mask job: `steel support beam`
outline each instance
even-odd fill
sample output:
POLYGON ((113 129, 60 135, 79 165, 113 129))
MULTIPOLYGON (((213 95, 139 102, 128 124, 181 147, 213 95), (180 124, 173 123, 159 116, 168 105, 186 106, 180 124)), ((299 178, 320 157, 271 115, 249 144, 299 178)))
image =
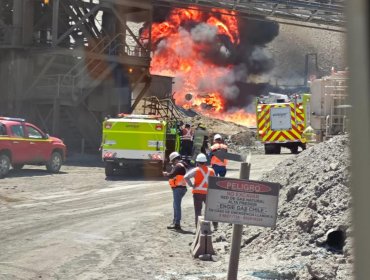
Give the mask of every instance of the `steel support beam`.
MULTIPOLYGON (((89 26, 88 24, 84 24, 83 26, 88 32, 91 38, 92 37, 98 37, 100 33, 97 29, 94 29, 95 26, 91 23, 91 17, 94 17, 94 15, 92 15, 88 18, 89 26), (89 31, 86 27, 89 27, 90 29, 89 31)), ((74 12, 72 11, 77 20, 77 21, 84 16, 84 13, 81 12, 80 8, 83 8, 74 4, 78 3, 75 1, 71 1, 69 0, 73 8, 74 12)), ((89 11, 85 9, 85 13, 88 13, 89 11)))
POLYGON ((13 19, 12 17, 13 23, 12 41, 12 45, 22 45, 22 35, 23 15, 23 0, 14 0, 13 5, 13 19))
POLYGON ((134 7, 146 10, 150 10, 153 9, 152 0, 139 0, 141 1, 135 0, 105 0, 101 1, 104 7, 105 6, 110 7, 110 5, 120 5, 130 7, 134 7))
POLYGON ((118 12, 117 10, 113 9, 113 12, 116 17, 119 21, 125 28, 133 38, 140 48, 147 51, 147 50, 141 43, 134 34, 131 29, 127 26, 126 22, 121 16, 118 12))
POLYGON ((318 1, 278 0, 269 0, 263 1, 255 0, 223 1, 201 0, 195 2, 192 0, 156 0, 152 2, 154 6, 177 7, 189 8, 189 6, 196 6, 207 11, 216 8, 224 9, 226 15, 231 13, 226 11, 237 11, 239 17, 244 17, 262 20, 264 18, 287 24, 291 21, 293 25, 305 26, 313 28, 337 31, 342 31, 345 27, 346 21, 344 7, 344 3, 329 4, 325 4, 318 1), (309 21, 310 25, 305 24, 309 21))
MULTIPOLYGON (((76 14, 79 9, 73 6, 72 6, 75 11, 71 10, 69 6, 71 6, 67 3, 70 1, 63 0, 65 1, 61 3, 66 13, 76 22, 80 21, 81 18, 83 18, 83 14, 79 19, 79 16, 76 14)), ((92 35, 96 35, 94 34, 93 34, 87 29, 88 25, 86 24, 82 24, 80 27, 81 31, 84 33, 86 38, 97 37, 92 35)), ((70 4, 72 4, 71 2, 70 4)))
POLYGON ((59 21, 59 14, 60 0, 53 0, 53 5, 52 24, 52 45, 55 47, 58 43, 58 31, 59 25, 58 27, 59 21))
POLYGON ((81 27, 89 16, 94 15, 102 6, 100 5, 98 5, 93 8, 87 13, 77 22, 56 40, 56 44, 54 45, 58 45, 60 43, 69 36, 72 32, 74 30, 81 27))

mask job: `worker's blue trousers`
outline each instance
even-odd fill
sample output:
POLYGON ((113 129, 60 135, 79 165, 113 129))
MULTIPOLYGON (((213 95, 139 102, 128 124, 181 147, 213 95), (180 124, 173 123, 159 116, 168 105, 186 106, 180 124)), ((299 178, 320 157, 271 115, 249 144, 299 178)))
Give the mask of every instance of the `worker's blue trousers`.
POLYGON ((174 215, 173 224, 180 225, 181 217, 181 205, 182 199, 184 196, 187 190, 186 187, 177 187, 172 189, 173 191, 173 201, 174 215))
POLYGON ((227 171, 225 166, 219 166, 215 164, 213 164, 212 167, 214 169, 215 173, 215 175, 221 177, 225 177, 226 173, 226 171, 227 171))

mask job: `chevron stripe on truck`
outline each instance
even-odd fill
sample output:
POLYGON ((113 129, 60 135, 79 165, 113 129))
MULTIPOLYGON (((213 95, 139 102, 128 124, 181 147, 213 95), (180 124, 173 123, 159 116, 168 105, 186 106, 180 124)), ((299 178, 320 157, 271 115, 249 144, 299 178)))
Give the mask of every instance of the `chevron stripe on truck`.
POLYGON ((309 108, 307 105, 309 100, 309 95, 306 94, 302 96, 294 96, 293 98, 282 103, 275 103, 277 102, 268 103, 268 99, 260 98, 257 99, 256 113, 258 133, 259 138, 265 146, 265 153, 268 154, 281 153, 281 147, 285 147, 291 150, 292 153, 297 153, 300 146, 302 150, 306 148, 306 140, 303 134, 303 132, 306 126, 306 121, 305 117, 309 108))

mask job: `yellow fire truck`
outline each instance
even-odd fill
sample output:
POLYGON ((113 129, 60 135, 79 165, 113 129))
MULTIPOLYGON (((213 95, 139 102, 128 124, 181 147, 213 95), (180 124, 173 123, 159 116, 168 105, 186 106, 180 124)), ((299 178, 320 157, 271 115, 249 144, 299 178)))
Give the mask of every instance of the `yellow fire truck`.
POLYGON ((114 171, 131 166, 156 170, 161 174, 169 154, 174 151, 179 151, 180 139, 175 127, 159 116, 149 115, 128 115, 120 114, 120 116, 115 118, 110 118, 104 121, 103 126, 102 157, 105 164, 105 170, 106 176, 110 176, 114 175, 114 171))
POLYGON ((155 97, 147 97, 142 99, 144 102, 141 114, 120 114, 116 117, 107 118, 103 123, 101 152, 102 150, 102 159, 105 164, 105 172, 106 176, 112 176, 116 174, 118 170, 133 168, 133 170, 152 170, 157 171, 158 175, 162 176, 162 170, 169 168, 168 156, 171 152, 180 150, 180 140, 179 127, 181 126, 183 117, 170 98, 161 100, 155 97))
POLYGON ((264 144, 265 150, 265 154, 280 154, 282 146, 291 150, 292 153, 298 153, 299 146, 302 150, 306 149, 306 145, 307 139, 304 137, 303 132, 309 123, 310 109, 310 94, 296 94, 289 97, 287 95, 271 93, 267 96, 260 97, 256 99, 256 112, 258 136, 259 140, 264 144))

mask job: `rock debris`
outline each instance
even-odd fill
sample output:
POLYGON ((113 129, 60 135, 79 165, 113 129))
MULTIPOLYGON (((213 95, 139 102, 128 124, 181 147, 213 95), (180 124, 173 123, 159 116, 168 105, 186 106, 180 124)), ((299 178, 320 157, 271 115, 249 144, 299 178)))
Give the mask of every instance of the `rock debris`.
MULTIPOLYGON (((272 271, 276 278, 265 278, 269 279, 325 279, 348 280, 353 279, 353 248, 351 220, 351 201, 349 180, 350 176, 349 169, 350 165, 349 144, 349 135, 340 135, 322 143, 313 146, 302 152, 292 159, 282 162, 279 166, 262 176, 261 180, 280 183, 282 187, 280 191, 277 224, 275 229, 249 226, 244 228, 241 254, 241 258, 246 257, 258 260, 265 259, 267 263, 271 259, 278 260, 272 271)), ((231 242, 232 227, 225 224, 214 240, 224 242, 224 236, 228 237, 226 242, 231 242)), ((226 247, 221 253, 228 253, 226 247)))

